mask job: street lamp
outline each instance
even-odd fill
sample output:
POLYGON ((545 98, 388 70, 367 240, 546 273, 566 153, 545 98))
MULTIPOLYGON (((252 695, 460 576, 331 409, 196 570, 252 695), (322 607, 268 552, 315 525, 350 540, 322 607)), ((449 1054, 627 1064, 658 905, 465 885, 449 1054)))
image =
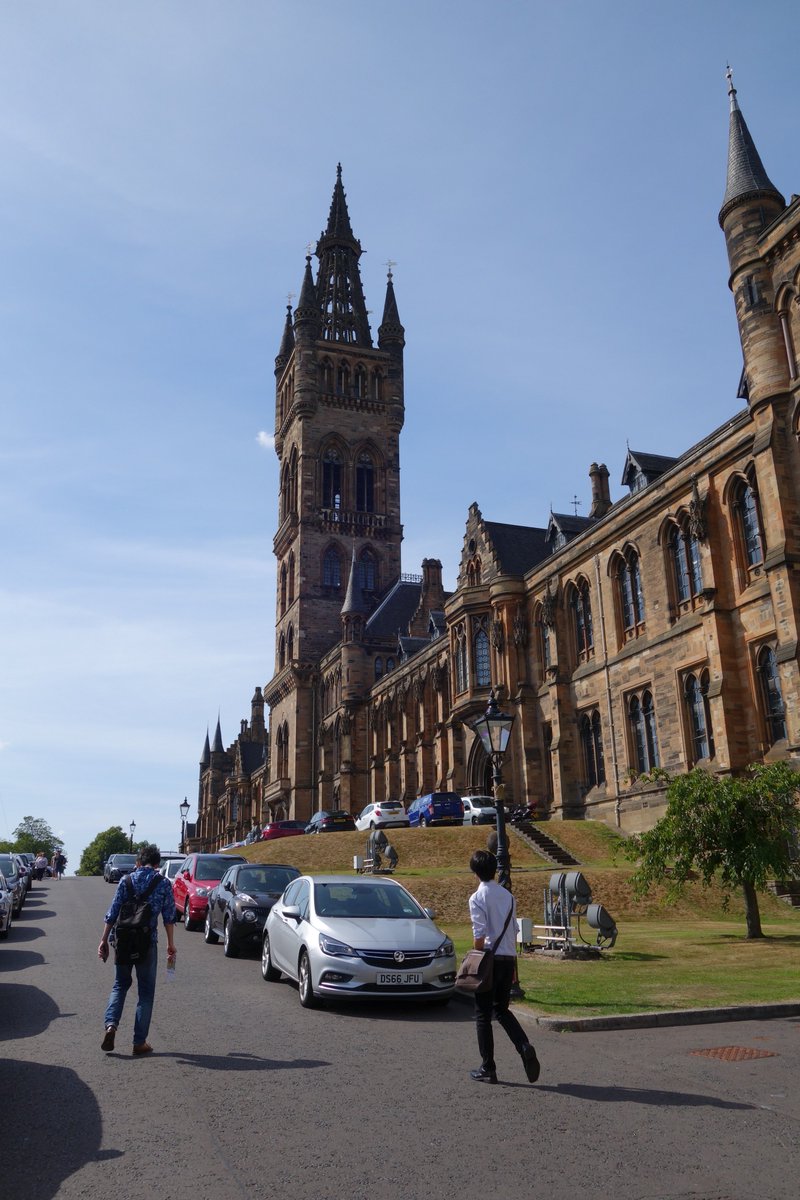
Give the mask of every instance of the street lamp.
POLYGON ((179 809, 181 816, 181 840, 180 849, 181 853, 185 853, 186 825, 187 818, 190 807, 188 800, 185 796, 184 801, 180 804, 179 809))
POLYGON ((132 820, 129 827, 130 835, 130 852, 133 853, 134 843, 134 836, 136 828, 135 820, 132 820))
POLYGON ((487 755, 492 763, 493 779, 493 789, 497 818, 497 842, 498 882, 511 892, 511 875, 505 818, 504 797, 504 788, 502 784, 501 765, 510 737, 515 717, 500 712, 492 689, 488 706, 484 715, 473 724, 472 728, 479 736, 487 755))

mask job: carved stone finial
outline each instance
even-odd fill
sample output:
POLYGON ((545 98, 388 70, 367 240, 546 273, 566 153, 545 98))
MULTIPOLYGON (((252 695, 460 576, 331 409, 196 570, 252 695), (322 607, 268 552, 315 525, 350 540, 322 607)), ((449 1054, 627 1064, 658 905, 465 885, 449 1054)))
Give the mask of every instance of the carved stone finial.
POLYGON ((513 622, 513 637, 515 645, 523 648, 527 646, 528 640, 528 620, 526 610, 522 604, 518 604, 513 622))
POLYGON ((556 623, 557 597, 557 591, 548 584, 542 603, 542 621, 546 628, 554 628, 556 623))
POLYGON ((503 622, 499 618, 495 618, 492 622, 491 631, 491 640, 492 644, 496 650, 501 651, 504 649, 505 641, 505 632, 503 622))

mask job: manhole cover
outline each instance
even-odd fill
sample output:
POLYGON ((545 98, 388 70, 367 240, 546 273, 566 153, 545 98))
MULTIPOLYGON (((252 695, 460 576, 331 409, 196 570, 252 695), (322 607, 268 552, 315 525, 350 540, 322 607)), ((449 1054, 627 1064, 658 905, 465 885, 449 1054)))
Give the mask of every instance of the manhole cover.
POLYGON ((724 1061, 742 1061, 777 1056, 774 1052, 747 1047, 733 1046, 724 1046, 712 1048, 696 1050, 689 1052, 694 1055, 720 1059, 724 1061))

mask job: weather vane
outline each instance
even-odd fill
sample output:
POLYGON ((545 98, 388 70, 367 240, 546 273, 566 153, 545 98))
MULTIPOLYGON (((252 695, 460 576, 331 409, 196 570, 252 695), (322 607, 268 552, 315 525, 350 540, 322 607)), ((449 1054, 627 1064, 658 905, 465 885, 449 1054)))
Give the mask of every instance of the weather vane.
POLYGON ((390 281, 393 277, 392 269, 397 263, 396 261, 389 258, 384 265, 387 267, 388 278, 390 281))
POLYGON ((577 509, 582 503, 575 493, 571 502, 572 506, 573 504, 575 516, 579 515, 578 514, 577 509))

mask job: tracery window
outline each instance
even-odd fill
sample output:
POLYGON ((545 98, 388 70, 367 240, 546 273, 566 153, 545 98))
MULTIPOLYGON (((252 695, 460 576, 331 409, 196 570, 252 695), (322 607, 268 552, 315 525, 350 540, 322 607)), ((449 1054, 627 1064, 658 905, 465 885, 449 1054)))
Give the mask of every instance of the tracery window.
POLYGON ((363 452, 359 455, 356 467, 356 511, 370 513, 374 512, 374 494, 375 470, 373 460, 369 453, 363 452))
POLYGON ((287 657, 287 661, 290 662, 294 659, 294 638, 293 627, 290 625, 288 630, 286 647, 287 657))
POLYGON ((455 642, 454 650, 456 685, 456 693, 466 692, 468 685, 467 662, 467 640, 465 627, 463 623, 456 627, 454 632, 455 642))
POLYGON ((633 754, 633 765, 638 775, 652 770, 660 765, 653 698, 650 690, 645 690, 642 694, 632 694, 628 699, 627 709, 633 754))
POLYGON ((570 603, 572 608, 577 657, 578 661, 584 661, 592 656, 594 651, 592 613, 589 584, 584 578, 571 588, 570 595, 570 603))
POLYGON ((734 508, 738 516, 740 538, 744 562, 747 568, 757 567, 763 563, 764 555, 760 508, 757 492, 750 482, 742 480, 736 490, 734 501, 734 508))
POLYGON ((475 683, 477 687, 489 687, 491 683, 490 650, 489 637, 482 625, 476 630, 473 643, 474 663, 475 683))
POLYGON ((629 547, 623 555, 618 556, 616 568, 617 594, 621 626, 626 636, 634 636, 640 632, 644 625, 644 601, 638 552, 629 547))
POLYGON ((599 711, 595 709, 590 713, 584 713, 580 720, 580 735, 583 752, 586 783, 591 788, 605 783, 605 770, 602 737, 602 725, 599 711))
POLYGON ((369 550, 364 550, 360 556, 358 562, 359 582, 363 591, 368 592, 373 592, 377 590, 377 571, 375 555, 369 550))
POLYGON ((281 632, 278 645, 278 666, 281 670, 286 664, 286 646, 285 635, 281 632))
POLYGON ((323 558, 323 586, 331 588, 341 588, 341 555, 336 547, 331 546, 326 551, 323 558))
POLYGON ((295 556, 293 551, 289 554, 287 578, 288 582, 288 604, 291 605, 294 600, 295 574, 295 556))
POLYGON ((691 740, 690 753, 691 764, 714 757, 714 744, 710 710, 708 701, 709 673, 705 670, 698 675, 691 673, 684 678, 684 698, 691 740))
POLYGON ((323 454, 322 503, 323 508, 337 510, 341 508, 342 485, 342 466, 341 457, 336 447, 329 447, 323 454))
POLYGON ((286 610, 287 598, 287 567, 285 563, 281 566, 280 579, 280 615, 283 616, 286 610))
POLYGON ((703 587, 699 541, 685 526, 673 525, 670 532, 668 544, 677 601, 682 604, 688 602, 702 593, 703 587))
POLYGON ((770 745, 787 737, 785 711, 776 656, 772 646, 763 646, 758 655, 757 666, 761 695, 762 711, 770 745))

